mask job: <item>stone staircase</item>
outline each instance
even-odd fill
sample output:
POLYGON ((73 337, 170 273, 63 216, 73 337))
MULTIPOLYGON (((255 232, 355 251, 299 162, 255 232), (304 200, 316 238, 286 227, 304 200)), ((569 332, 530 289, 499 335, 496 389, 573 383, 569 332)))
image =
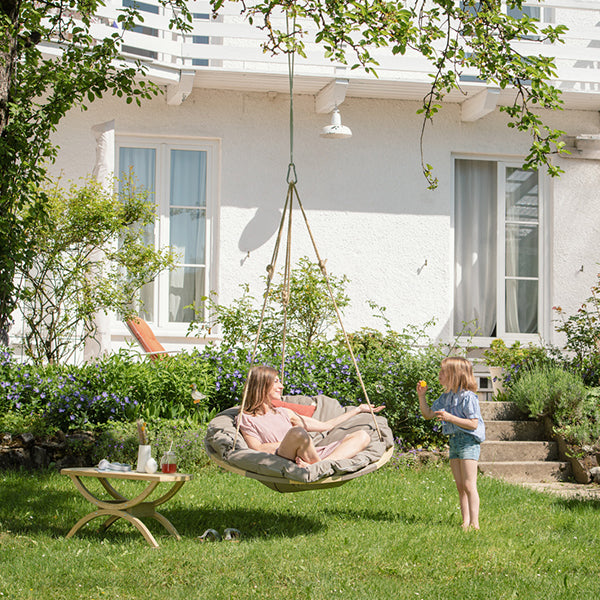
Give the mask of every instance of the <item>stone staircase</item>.
POLYGON ((548 440, 542 423, 528 418, 511 402, 484 401, 480 403, 482 415, 486 425, 486 440, 481 446, 481 455, 478 465, 480 473, 515 483, 542 483, 568 480, 571 475, 571 463, 559 460, 558 446, 556 442, 548 440))

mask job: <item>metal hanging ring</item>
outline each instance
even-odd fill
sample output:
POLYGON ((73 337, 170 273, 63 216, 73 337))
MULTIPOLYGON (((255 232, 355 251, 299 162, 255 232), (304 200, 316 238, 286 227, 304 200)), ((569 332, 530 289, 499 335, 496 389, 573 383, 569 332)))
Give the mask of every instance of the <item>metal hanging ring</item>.
POLYGON ((289 185, 291 183, 296 184, 297 182, 297 177, 295 165, 293 162, 288 165, 288 168, 286 180, 289 185))

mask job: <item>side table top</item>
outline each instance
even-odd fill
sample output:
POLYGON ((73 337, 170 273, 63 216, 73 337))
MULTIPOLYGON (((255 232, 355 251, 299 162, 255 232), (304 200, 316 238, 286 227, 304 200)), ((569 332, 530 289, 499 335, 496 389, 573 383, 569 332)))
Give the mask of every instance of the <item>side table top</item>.
POLYGON ((117 471, 101 470, 96 467, 79 467, 75 468, 64 468, 59 472, 64 475, 75 476, 85 476, 108 479, 138 480, 152 482, 169 482, 188 481, 194 478, 192 474, 177 473, 169 474, 158 472, 151 474, 143 472, 131 471, 117 471))

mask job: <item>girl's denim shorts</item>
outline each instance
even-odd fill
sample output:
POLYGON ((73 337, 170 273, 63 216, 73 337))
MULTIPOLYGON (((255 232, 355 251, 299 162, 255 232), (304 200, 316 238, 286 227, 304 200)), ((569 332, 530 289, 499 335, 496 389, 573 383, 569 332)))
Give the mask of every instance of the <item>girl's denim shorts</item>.
POLYGON ((480 454, 480 443, 473 435, 463 432, 457 432, 449 436, 449 459, 466 459, 479 460, 480 454))

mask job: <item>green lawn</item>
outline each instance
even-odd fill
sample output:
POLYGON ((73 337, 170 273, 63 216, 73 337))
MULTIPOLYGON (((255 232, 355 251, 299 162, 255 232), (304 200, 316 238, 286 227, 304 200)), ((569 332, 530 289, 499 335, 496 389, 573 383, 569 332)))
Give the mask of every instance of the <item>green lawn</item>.
POLYGON ((600 501, 567 500, 481 477, 479 485, 482 504, 481 531, 462 532, 455 488, 447 466, 413 469, 391 467, 330 490, 281 495, 256 482, 209 467, 193 479, 162 509, 184 537, 179 543, 161 532, 160 526, 150 526, 162 547, 153 550, 130 524, 120 521, 104 535, 99 532, 100 520, 90 522, 70 541, 64 538, 71 526, 91 508, 66 477, 55 474, 0 473, 0 598, 47 600, 60 599, 228 599, 233 598, 347 600, 509 598, 586 600, 600 598, 600 501), (242 542, 203 543, 196 538, 209 526, 222 532, 227 526, 240 529, 242 542))

